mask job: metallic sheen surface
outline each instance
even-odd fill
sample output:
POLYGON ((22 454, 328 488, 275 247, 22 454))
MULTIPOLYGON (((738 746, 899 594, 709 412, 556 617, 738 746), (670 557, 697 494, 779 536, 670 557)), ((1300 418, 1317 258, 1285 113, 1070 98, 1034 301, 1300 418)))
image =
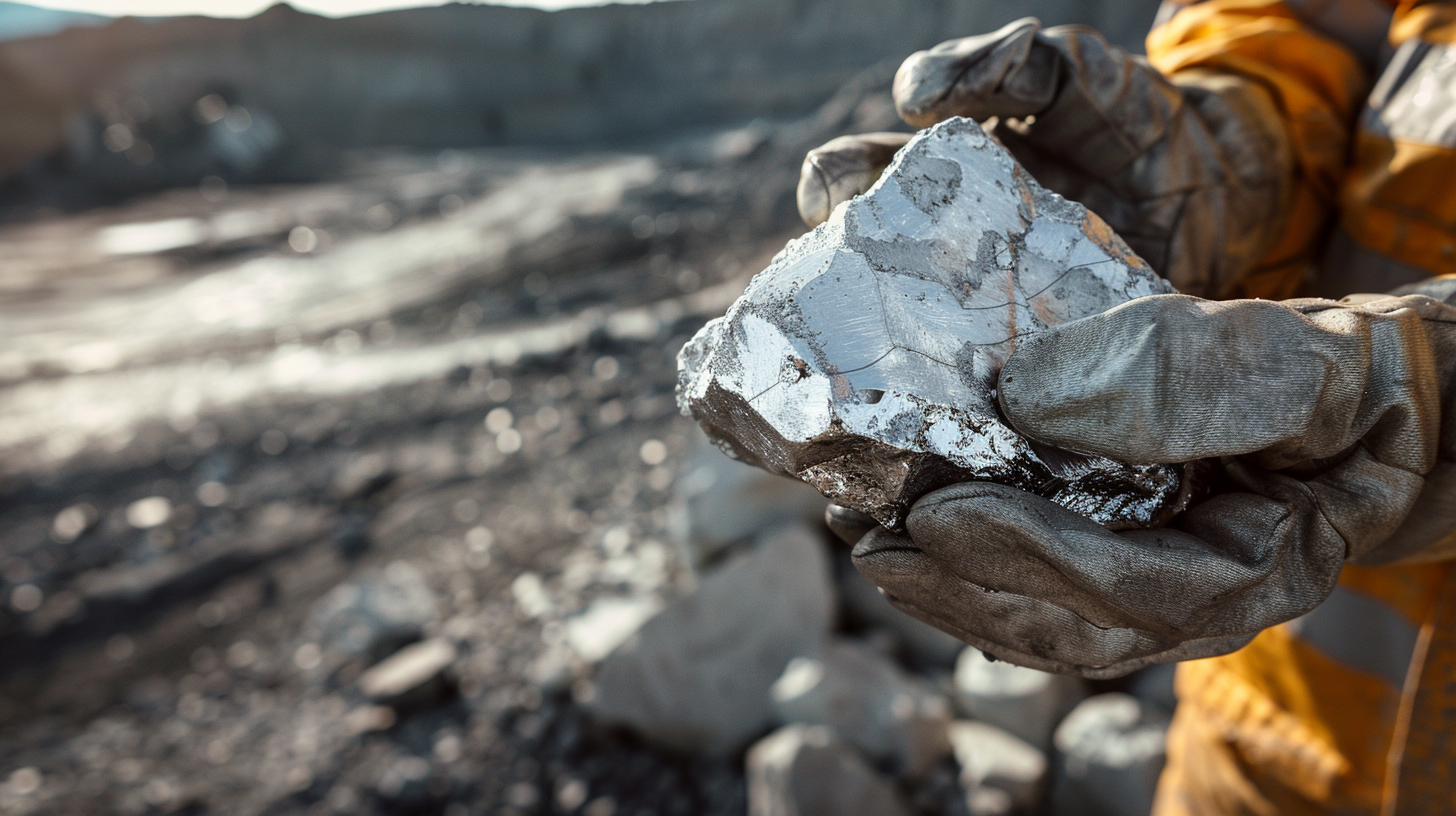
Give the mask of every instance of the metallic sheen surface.
POLYGON ((730 456, 807 481, 836 503, 870 514, 887 527, 899 527, 914 500, 937 487, 964 480, 990 480, 1033 491, 1111 527, 1155 524, 1181 500, 1181 471, 1178 467, 1132 466, 1033 445, 1003 422, 996 406, 997 375, 1021 335, 1098 312, 1134 298, 1173 291, 1098 218, 1083 207, 1042 188, 971 120, 956 117, 924 131, 907 144, 874 188, 834 210, 828 221, 786 247, 723 317, 705 326, 680 352, 678 402, 730 456))

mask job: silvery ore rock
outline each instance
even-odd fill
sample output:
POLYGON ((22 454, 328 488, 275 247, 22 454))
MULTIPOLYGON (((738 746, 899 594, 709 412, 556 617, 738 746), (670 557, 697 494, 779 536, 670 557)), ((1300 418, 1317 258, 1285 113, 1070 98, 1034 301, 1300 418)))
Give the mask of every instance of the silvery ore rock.
POLYGON ((872 189, 837 208, 829 220, 787 246, 721 318, 709 323, 680 351, 678 401, 726 453, 763 468, 798 477, 837 503, 868 513, 887 526, 899 527, 911 503, 932 489, 963 480, 990 480, 1033 491, 1111 527, 1149 526, 1181 508, 1181 466, 1130 465, 1048 449, 1017 434, 998 415, 995 392, 998 373, 1021 335, 1096 313, 1137 297, 1173 291, 1092 212, 1041 187, 973 121, 956 117, 912 138, 872 189))

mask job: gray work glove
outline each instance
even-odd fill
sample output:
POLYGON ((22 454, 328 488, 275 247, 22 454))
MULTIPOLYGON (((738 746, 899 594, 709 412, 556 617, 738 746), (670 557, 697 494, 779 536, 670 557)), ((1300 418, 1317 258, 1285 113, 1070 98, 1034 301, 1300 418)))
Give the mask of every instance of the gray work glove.
MULTIPOLYGON (((894 100, 904 121, 920 128, 957 115, 1000 122, 990 130, 1043 185, 1083 204, 1103 218, 1132 248, 1181 292, 1208 297, 1228 296, 1281 237, 1294 192, 1294 155, 1271 95, 1257 84, 1231 75, 1185 72, 1172 81, 1086 27, 1042 28, 1035 19, 1023 19, 990 34, 950 41, 907 58, 894 80, 894 100)), ((867 189, 886 166, 884 133, 838 139, 810 153, 800 184, 801 214, 810 227, 826 219, 836 204, 867 189), (835 168, 832 183, 820 183, 808 165, 835 168)))
POLYGON ((803 163, 796 196, 799 213, 808 226, 813 227, 827 220, 836 205, 867 191, 890 164, 896 152, 907 143, 913 134, 884 132, 839 137, 809 152, 803 163))
MULTIPOLYGON (((1025 436, 1070 450, 1132 462, 1207 461, 1215 481, 1169 528, 1113 532, 1034 494, 991 483, 962 483, 929 493, 911 509, 905 535, 874 528, 854 546, 853 561, 899 608, 1000 658, 1034 668, 1100 677, 1120 675, 1147 664, 1211 656, 1237 649, 1261 630, 1310 611, 1330 594, 1344 564, 1446 559, 1456 555, 1456 409, 1456 356, 1456 308, 1424 295, 1345 301, 1207 301, 1178 294, 1145 298, 1023 339, 999 375, 999 400, 1006 418, 1025 436)), ((855 514, 835 509, 830 525, 849 540, 864 532, 855 514)), ((1456 287, 1445 281, 1426 290, 1441 295, 1456 287)))

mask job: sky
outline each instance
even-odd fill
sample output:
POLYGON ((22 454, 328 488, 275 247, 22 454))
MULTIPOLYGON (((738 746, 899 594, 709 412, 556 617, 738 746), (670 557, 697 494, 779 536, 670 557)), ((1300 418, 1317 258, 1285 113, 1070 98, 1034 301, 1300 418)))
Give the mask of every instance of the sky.
MULTIPOLYGON (((111 16, 169 16, 200 14, 217 17, 250 17, 275 4, 278 0, 20 0, 31 5, 49 8, 96 13, 111 16)), ((290 0, 290 4, 301 10, 329 16, 344 16, 392 9, 445 4, 449 0, 290 0)), ((493 4, 530 6, 547 9, 602 4, 609 2, 643 2, 647 0, 491 0, 493 4)))

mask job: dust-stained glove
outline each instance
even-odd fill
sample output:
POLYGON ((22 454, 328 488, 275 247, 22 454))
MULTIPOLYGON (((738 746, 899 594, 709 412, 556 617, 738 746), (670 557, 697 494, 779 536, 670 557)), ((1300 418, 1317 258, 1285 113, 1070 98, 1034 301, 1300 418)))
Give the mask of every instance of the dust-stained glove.
MULTIPOLYGON (((1172 81, 1086 27, 1060 27, 1043 30, 1037 20, 1023 19, 990 34, 950 41, 907 58, 894 79, 895 105, 906 122, 921 128, 955 115, 1000 122, 990 130, 1044 186, 1089 206, 1180 292, 1208 297, 1228 296, 1279 240, 1295 189, 1294 154, 1273 99, 1259 84, 1231 75, 1183 71, 1172 81)), ((832 142, 810 154, 810 160, 840 168, 839 183, 807 197, 814 207, 805 209, 808 162, 800 187, 801 214, 812 227, 841 201, 868 188, 885 165, 862 158, 866 151, 851 138, 832 142)))
POLYGON ((868 190, 890 164, 896 152, 908 142, 913 134, 885 132, 839 137, 808 153, 803 163, 796 198, 799 212, 806 225, 813 227, 827 220, 836 205, 868 190))
MULTIPOLYGON (((855 545, 854 562, 902 610, 1012 663, 1094 677, 1116 676, 1147 664, 1211 656, 1238 648, 1261 630, 1310 611, 1331 592, 1344 564, 1444 559, 1456 555, 1456 412, 1456 400, 1456 308, 1426 295, 1343 301, 1207 301, 1178 294, 1145 298, 1026 338, 1000 373, 999 396, 1004 414, 1019 431, 1046 444, 1131 462, 1212 461, 1216 484, 1165 529, 1112 532, 1037 495, 990 483, 963 483, 932 492, 912 507, 905 535, 874 528, 855 545)), ((830 523, 847 538, 858 534, 853 515, 835 511, 830 523)))

